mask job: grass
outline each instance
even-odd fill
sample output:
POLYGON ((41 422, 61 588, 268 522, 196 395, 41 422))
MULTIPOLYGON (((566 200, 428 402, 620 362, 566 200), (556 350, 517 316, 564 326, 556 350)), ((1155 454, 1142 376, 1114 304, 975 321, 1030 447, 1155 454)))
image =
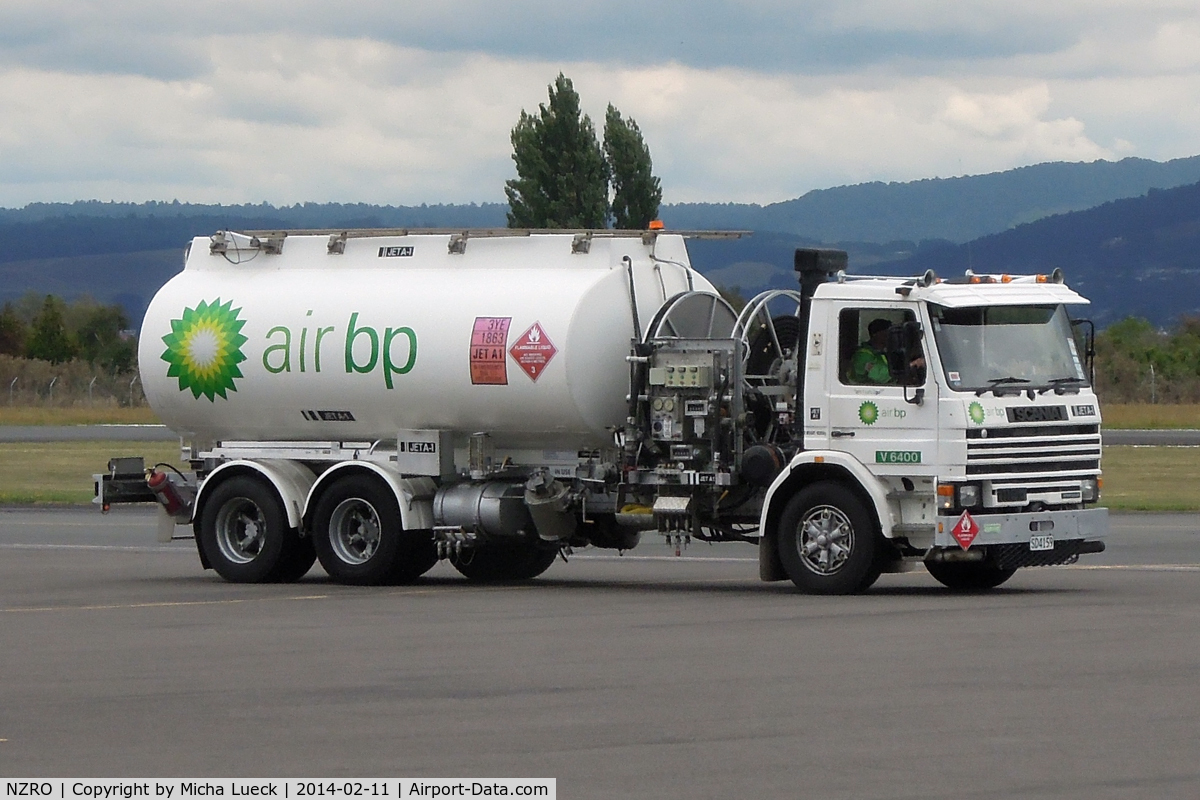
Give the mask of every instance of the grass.
POLYGON ((105 442, 22 443, 0 443, 0 505, 30 505, 34 504, 61 505, 90 503, 94 495, 92 474, 105 472, 109 458, 120 456, 143 456, 148 467, 161 461, 179 466, 180 450, 178 443, 157 441, 149 442, 105 442))
POLYGON ((1200 428, 1200 405, 1102 404, 1101 409, 1104 427, 1116 429, 1171 429, 1200 428))
MULTIPOLYGON (((140 442, 0 443, 0 505, 65 504, 88 504, 93 497, 92 474, 105 471, 108 459, 117 456, 143 456, 148 466, 161 462, 179 464, 179 447, 174 442, 140 442)), ((1115 510, 1158 511, 1200 511, 1200 448, 1115 446, 1104 448, 1104 476, 1103 505, 1115 510)))
POLYGON ((1180 447, 1143 447, 1116 446, 1104 448, 1103 458, 1104 484, 1101 504, 1116 510, 1159 511, 1189 511, 1200 510, 1200 448, 1180 447))
POLYGON ((88 407, 84 406, 63 408, 55 407, 21 406, 0 406, 0 425, 20 425, 24 426, 45 425, 133 424, 156 424, 160 421, 149 407, 88 407))

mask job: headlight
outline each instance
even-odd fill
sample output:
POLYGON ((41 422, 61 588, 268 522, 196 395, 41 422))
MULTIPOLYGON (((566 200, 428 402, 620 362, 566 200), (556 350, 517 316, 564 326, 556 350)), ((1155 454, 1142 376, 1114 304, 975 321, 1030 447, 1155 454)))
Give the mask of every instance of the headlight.
POLYGON ((1095 502, 1099 499, 1100 493, 1100 482, 1098 478, 1088 478, 1083 481, 1081 486, 1082 500, 1086 503, 1095 502))
POLYGON ((977 484, 963 484, 958 487, 958 495, 959 505, 964 508, 974 507, 980 504, 980 486, 977 484))

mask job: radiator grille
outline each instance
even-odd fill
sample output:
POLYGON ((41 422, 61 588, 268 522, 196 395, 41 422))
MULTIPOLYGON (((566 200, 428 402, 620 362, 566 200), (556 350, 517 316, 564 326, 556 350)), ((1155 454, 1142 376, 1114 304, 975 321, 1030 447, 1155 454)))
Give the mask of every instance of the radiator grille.
POLYGON ((1098 473, 1100 467, 1101 441, 1098 425, 1015 425, 1002 428, 971 429, 967 431, 967 475, 976 478, 995 478, 997 483, 1017 483, 1028 485, 1031 478, 1036 484, 1045 481, 1061 481, 1065 478, 1079 479, 1098 473))

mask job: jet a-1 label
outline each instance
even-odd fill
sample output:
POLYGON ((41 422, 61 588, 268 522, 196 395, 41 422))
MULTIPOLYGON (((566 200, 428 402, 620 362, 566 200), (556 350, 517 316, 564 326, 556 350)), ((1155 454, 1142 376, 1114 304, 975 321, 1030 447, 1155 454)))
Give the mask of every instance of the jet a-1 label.
POLYGON ((507 385, 506 356, 508 333, 511 322, 511 317, 476 317, 472 333, 470 347, 470 370, 472 385, 507 385))
POLYGON ((356 422, 352 412, 344 410, 303 410, 302 413, 305 418, 311 421, 356 422))

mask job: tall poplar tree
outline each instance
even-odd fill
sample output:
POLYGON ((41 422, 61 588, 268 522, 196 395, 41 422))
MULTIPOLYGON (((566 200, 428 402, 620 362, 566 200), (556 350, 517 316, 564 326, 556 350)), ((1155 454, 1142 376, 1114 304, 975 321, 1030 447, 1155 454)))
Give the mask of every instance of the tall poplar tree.
POLYGON ((606 115, 603 146, 607 160, 613 190, 612 211, 614 226, 619 229, 646 229, 651 221, 657 218, 662 196, 660 180, 652 174, 651 156, 638 126, 632 118, 626 120, 614 106, 609 103, 606 115))
POLYGON ((518 178, 506 182, 505 192, 509 202, 508 225, 515 228, 601 228, 606 226, 609 213, 608 196, 608 167, 592 122, 586 114, 581 114, 579 98, 570 80, 560 73, 549 89, 549 103, 540 105, 537 116, 523 111, 511 135, 518 178))

